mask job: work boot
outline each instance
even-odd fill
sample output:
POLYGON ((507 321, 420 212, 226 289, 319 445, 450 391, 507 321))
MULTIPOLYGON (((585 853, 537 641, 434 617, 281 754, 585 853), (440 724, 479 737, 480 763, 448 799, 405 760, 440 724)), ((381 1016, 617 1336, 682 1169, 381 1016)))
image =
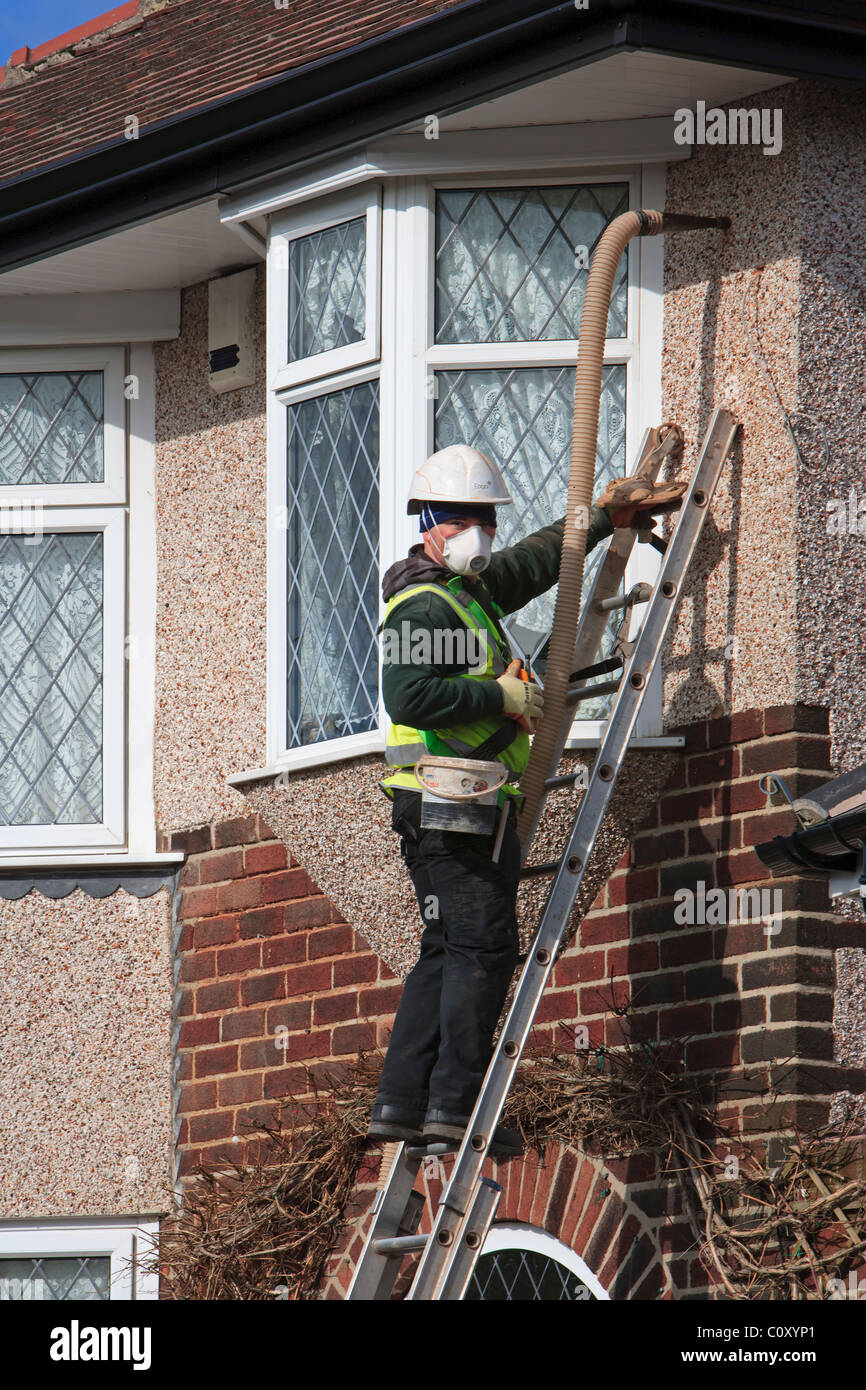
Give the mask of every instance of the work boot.
POLYGON ((411 1141, 420 1139, 424 1121, 420 1112, 415 1113, 402 1110, 399 1107, 378 1103, 373 1106, 372 1115, 366 1133, 368 1138, 391 1140, 411 1141))
MULTIPOLYGON (((439 1110, 429 1110, 424 1120, 422 1142, 426 1144, 441 1142, 462 1142, 470 1117, 463 1117, 439 1110)), ((519 1156, 525 1147, 520 1132, 497 1125, 489 1150, 492 1156, 512 1157, 519 1156)))

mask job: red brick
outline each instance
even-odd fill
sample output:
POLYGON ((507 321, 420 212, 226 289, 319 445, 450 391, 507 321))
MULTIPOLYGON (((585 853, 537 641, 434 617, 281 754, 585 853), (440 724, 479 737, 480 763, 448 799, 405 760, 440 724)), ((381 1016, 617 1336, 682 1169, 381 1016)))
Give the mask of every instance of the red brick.
POLYGON ((296 900, 286 905, 284 910, 286 930, 291 931, 320 926, 330 925, 333 909, 328 899, 322 896, 296 900))
POLYGON ((600 978, 604 975, 604 950, 588 951, 584 950, 567 954, 560 958, 553 971, 552 981, 555 988, 560 988, 579 981, 589 981, 600 978))
POLYGON ((608 976, 618 976, 624 974, 632 975, 656 970, 659 964, 658 945, 650 941, 641 941, 607 950, 606 972, 608 976))
POLYGON ((331 985, 331 967, 330 963, 322 961, 303 965, 288 966, 286 973, 286 995, 290 997, 330 989, 331 985))
POLYGON ((660 1037, 665 1038, 711 1033, 712 1028, 712 1015, 711 1006, 707 1003, 698 1003, 669 1009, 662 1012, 660 1019, 660 1037))
POLYGON ((288 861, 288 855, 285 845, 277 841, 248 845, 244 851, 244 866, 246 874, 250 875, 269 872, 287 867, 288 861))
POLYGON ((257 910, 253 909, 245 911, 240 914, 239 924, 240 936, 245 939, 257 936, 271 935, 282 933, 286 928, 284 909, 279 906, 268 906, 257 910))
POLYGON ((178 883, 181 888, 197 885, 200 881, 199 874, 198 859, 189 859, 182 866, 178 878, 178 883))
POLYGON ((321 1029, 317 1031, 289 1034, 285 1039, 285 1047, 281 1049, 284 1062, 299 1061, 315 1057, 328 1057, 331 1052, 331 1034, 329 1029, 321 1029))
POLYGON ((312 931, 308 939, 308 958, 312 960, 320 957, 344 954, 352 950, 352 928, 345 924, 339 924, 324 930, 312 931))
POLYGON ((263 968, 268 968, 297 963, 305 960, 307 937, 301 933, 288 936, 277 936, 263 939, 261 948, 263 968))
POLYGON ((752 850, 744 850, 719 857, 716 864, 716 883, 721 886, 729 886, 746 883, 757 883, 770 877, 767 869, 752 850))
POLYGON ((335 960, 333 964, 333 982, 335 987, 353 983, 373 982, 377 977, 377 969, 378 963, 376 955, 357 955, 347 959, 335 960))
POLYGON ((727 818, 718 820, 705 820, 697 826, 689 829, 688 840, 688 851, 690 856, 700 856, 710 852, 716 854, 741 847, 741 823, 738 819, 727 818))
POLYGON ((713 1023, 714 1031, 721 1033, 732 1031, 747 1026, 755 1026, 766 1022, 766 1002, 763 996, 753 995, 740 998, 721 1000, 713 1005, 713 1023))
POLYGON ((781 771, 791 768, 802 768, 830 770, 830 737, 806 736, 788 736, 767 740, 744 748, 742 765, 743 775, 781 771))
POLYGON ((234 818, 215 824, 213 828, 213 843, 216 848, 246 844, 258 841, 261 837, 257 816, 248 817, 234 818))
MULTIPOLYGON (((554 989, 547 989, 543 995, 534 1019, 537 1023, 569 1021, 576 1016, 577 994, 576 990, 554 989)), ((603 953, 598 953, 602 958, 603 965, 603 953)), ((595 975, 588 978, 597 978, 595 975)))
POLYGON ((182 1087, 178 1108, 178 1113, 186 1113, 198 1110, 211 1110, 217 1105, 217 1084, 211 1081, 194 1084, 188 1084, 182 1087))
POLYGON ((630 871, 624 875, 614 875, 609 881, 609 892, 611 905, 616 907, 627 903, 640 902, 656 897, 658 892, 658 871, 654 868, 637 871, 630 871))
POLYGON ((580 939, 583 946, 588 946, 626 939, 629 935, 629 920, 627 912, 612 912, 601 915, 590 915, 583 920, 580 929, 580 939))
POLYGON ((215 1017, 190 1019, 182 1024, 177 1044, 180 1049, 185 1049, 219 1042, 219 1019, 215 1017))
POLYGON ((177 1017, 185 1017, 195 1014, 195 993, 193 989, 189 988, 187 989, 182 989, 176 1008, 177 1017))
POLYGON ((183 983, 215 978, 216 953, 212 951, 200 951, 183 959, 180 966, 179 978, 183 983))
POLYGON ((754 810, 765 809, 769 804, 767 794, 760 789, 760 778, 730 783, 725 783, 715 789, 714 800, 716 815, 726 817, 754 810))
POLYGON ((206 825, 192 830, 173 832, 167 840, 167 848, 172 852, 180 852, 186 854, 196 854, 208 851, 212 845, 211 825, 206 825))
POLYGON ((236 1071, 238 1067, 238 1045, 226 1045, 213 1048, 201 1049, 195 1053, 195 1073, 196 1077, 208 1076, 236 1071))
POLYGON ((196 923, 193 928, 193 938, 196 948, 218 945, 229 943, 237 940, 239 932, 239 918, 234 914, 225 916, 215 916, 203 922, 196 923))
POLYGON ((179 956, 183 956, 194 948, 194 938, 195 926, 191 923, 187 923, 182 927, 178 937, 176 950, 179 956))
POLYGON ((266 974, 249 976, 241 981, 241 996, 243 1004, 248 1005, 274 999, 284 998, 286 993, 285 972, 271 972, 266 974))
POLYGON ((792 811, 780 809, 758 815, 746 817, 743 821, 743 843, 746 847, 767 841, 777 835, 787 836, 800 828, 798 820, 792 811))
POLYGON ((360 1051, 371 1051, 376 1045, 376 1032, 374 1024, 351 1024, 335 1027, 332 1034, 331 1050, 334 1056, 342 1056, 354 1054, 360 1051))
POLYGON ((244 875, 244 864, 243 851, 238 849, 229 849, 225 850, 215 850, 208 854, 201 856, 198 862, 201 883, 217 883, 238 878, 244 875))
POLYGON ((349 993, 332 993, 316 998, 314 1005, 313 1016, 315 1024, 321 1024, 348 1021, 357 1017, 358 1001, 357 991, 349 993))
POLYGON ((301 1095, 305 1093, 306 1083, 306 1077, 303 1067, 294 1066, 268 1072, 264 1075, 264 1085, 263 1090, 265 1099, 282 1097, 288 1095, 301 1095))
POLYGON ((258 1100, 263 1096, 263 1077, 261 1073, 249 1072, 220 1079, 218 1084, 219 1092, 219 1105, 224 1106, 232 1106, 258 1100))
POLYGON ((240 1050, 240 1067, 242 1071, 255 1070, 266 1070, 283 1065, 283 1050, 281 1043, 283 1038, 269 1034, 262 1038, 242 1043, 240 1050))
POLYGON ((274 1034, 278 1026, 292 1030, 309 1028, 311 1024, 312 1006, 312 1000, 294 1000, 272 1005, 267 1009, 267 1034, 274 1034))
POLYGON ((709 721, 708 727, 707 742, 709 748, 715 748, 722 745, 739 743, 762 738, 764 730, 764 716, 762 710, 752 709, 709 721))
POLYGON ((262 1036, 265 1031, 265 1009, 240 1011, 224 1015, 220 1022, 220 1041, 227 1042, 245 1038, 262 1036))
POLYGON ((216 984, 201 986, 196 990, 196 1012, 200 1014, 216 1011, 223 1011, 239 1006, 239 985, 237 981, 224 981, 216 984))
POLYGON ((689 962, 713 961, 714 932, 708 930, 700 930, 695 927, 682 927, 680 935, 666 938, 660 944, 660 963, 663 968, 689 962))
POLYGON ((263 884, 268 876, 258 876, 240 878, 231 882, 222 884, 215 890, 218 894, 219 912, 240 911, 261 905, 263 901, 263 884))
POLYGON ((207 886, 195 886, 182 890, 179 914, 180 918, 187 920, 216 915, 221 910, 219 898, 219 890, 209 885, 207 886))
POLYGON ((591 986, 580 990, 580 1011, 579 1016, 583 1018, 589 1015, 603 1014, 611 1008, 611 999, 619 1007, 623 1006, 629 998, 629 989, 624 981, 615 981, 604 986, 591 986))
POLYGON ((686 822, 691 822, 699 818, 713 816, 714 791, 712 786, 695 791, 688 791, 672 795, 665 795, 660 801, 660 821, 663 826, 670 826, 686 822))
POLYGON ((706 1070, 739 1065, 740 1058, 739 1034, 735 1033, 724 1036, 707 1038, 687 1043, 685 1051, 686 1067, 688 1071, 706 1070))
POLYGON ((232 1134, 235 1126, 231 1112, 215 1112, 207 1114, 195 1115, 191 1118, 189 1125, 189 1134, 191 1142, 205 1142, 229 1138, 232 1134))
POLYGON ((402 984, 395 983, 372 989, 366 989, 359 992, 359 1015, 366 1017, 380 1015, 390 1014, 396 1011, 402 992, 402 984))
POLYGON ((260 968, 262 949, 260 941, 253 941, 240 945, 227 947, 217 952, 217 972, 219 976, 233 975, 260 968))
POLYGON ((264 877, 262 885, 262 898, 265 903, 292 900, 309 896, 311 884, 304 870, 295 869, 282 872, 272 872, 264 877))
POLYGON ((821 707, 799 704, 769 707, 765 712, 765 727, 767 735, 795 731, 819 733, 829 733, 829 710, 821 707))
POLYGON ((722 780, 730 780, 738 776, 740 771, 740 752, 736 749, 723 749, 710 754, 690 758, 688 765, 688 778, 690 786, 715 785, 722 780))
POLYGON ((635 866, 657 865, 661 862, 683 858, 685 854, 685 833, 680 830, 667 830, 658 834, 638 836, 634 842, 632 857, 635 866))
POLYGON ((707 749, 707 721, 702 720, 691 724, 677 726, 668 730, 671 735, 684 736, 686 754, 707 749))

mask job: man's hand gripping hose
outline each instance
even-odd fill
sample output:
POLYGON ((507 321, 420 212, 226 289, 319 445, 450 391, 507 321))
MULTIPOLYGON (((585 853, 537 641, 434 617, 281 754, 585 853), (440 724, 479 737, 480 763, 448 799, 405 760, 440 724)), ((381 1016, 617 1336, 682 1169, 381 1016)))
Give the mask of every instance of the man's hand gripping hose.
POLYGON ((543 697, 541 689, 534 683, 522 669, 520 661, 516 658, 508 666, 505 673, 496 680, 503 693, 503 714, 514 719, 525 732, 532 733, 543 712, 543 697))

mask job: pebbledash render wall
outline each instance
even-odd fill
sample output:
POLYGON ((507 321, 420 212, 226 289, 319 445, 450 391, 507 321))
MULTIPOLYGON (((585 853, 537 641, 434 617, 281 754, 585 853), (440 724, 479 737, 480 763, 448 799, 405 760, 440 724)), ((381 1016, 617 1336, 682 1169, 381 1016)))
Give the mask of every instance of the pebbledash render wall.
MULTIPOLYGON (((716 497, 665 660, 665 727, 685 734, 686 753, 631 754, 594 869, 533 1031, 534 1049, 573 1046, 566 1024, 587 1023, 592 1047, 621 1041, 616 1007, 631 999, 634 1037, 677 1045, 687 1068, 716 1089, 731 1148, 770 1141, 781 1126, 810 1127, 846 1113, 865 1088, 861 927, 830 906, 824 884, 797 877, 771 884, 753 850, 757 841, 794 828, 790 812, 769 808, 758 779, 778 770, 799 794, 864 757, 855 629, 841 596, 862 581, 862 538, 828 532, 826 500, 859 483, 855 470, 862 375, 862 155, 855 137, 863 98, 799 83, 740 103, 783 110, 783 152, 770 158, 754 147, 705 148, 669 170, 667 207, 731 215, 732 231, 668 238, 665 283, 664 414, 686 430, 688 470, 714 405, 730 405, 743 425, 736 453, 716 497), (780 889, 778 921, 681 925, 674 917, 676 891, 699 886, 780 889), (757 303, 756 340, 779 395, 798 426, 798 460, 776 397, 751 353, 744 318, 757 303)), ((264 384, 216 399, 206 383, 206 288, 184 292, 182 338, 157 348, 157 497, 161 522, 156 795, 163 847, 188 854, 180 877, 176 1054, 178 1171, 187 1182, 200 1162, 237 1158, 252 1141, 250 1126, 295 1096, 362 1048, 383 1047, 418 938, 415 903, 390 830, 375 757, 302 772, 280 788, 265 778, 239 793, 225 785, 226 774, 265 762, 265 465, 264 384)), ((554 1149, 494 1168, 506 1188, 498 1215, 540 1226, 573 1245, 616 1298, 706 1297, 713 1278, 698 1262, 676 1191, 644 1155, 611 1163, 573 1149, 554 1149)), ((362 1167, 344 1238, 334 1250, 322 1296, 338 1298, 348 1282, 380 1167, 375 1149, 362 1167)), ((538 852, 556 848, 573 807, 554 796, 538 852)), ((525 890, 524 933, 539 901, 525 890)))

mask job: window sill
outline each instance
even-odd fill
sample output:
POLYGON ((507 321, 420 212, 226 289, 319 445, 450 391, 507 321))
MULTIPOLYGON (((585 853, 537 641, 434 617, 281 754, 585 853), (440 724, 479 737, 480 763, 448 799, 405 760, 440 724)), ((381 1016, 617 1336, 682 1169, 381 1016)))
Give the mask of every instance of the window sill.
POLYGON ((285 774, 317 767, 321 767, 359 757, 374 755, 384 755, 386 745, 384 737, 378 732, 313 745, 287 754, 262 768, 253 768, 228 776, 225 781, 233 787, 240 788, 249 783, 265 780, 275 780, 285 774))
MULTIPOLYGON (((668 736, 645 736, 632 738, 628 746, 629 750, 644 751, 653 751, 663 749, 680 749, 685 747, 685 737, 681 735, 672 735, 668 736)), ((566 742, 565 747, 566 752, 583 749, 595 749, 600 747, 602 742, 601 735, 593 734, 588 736, 574 735, 570 736, 566 742)))

